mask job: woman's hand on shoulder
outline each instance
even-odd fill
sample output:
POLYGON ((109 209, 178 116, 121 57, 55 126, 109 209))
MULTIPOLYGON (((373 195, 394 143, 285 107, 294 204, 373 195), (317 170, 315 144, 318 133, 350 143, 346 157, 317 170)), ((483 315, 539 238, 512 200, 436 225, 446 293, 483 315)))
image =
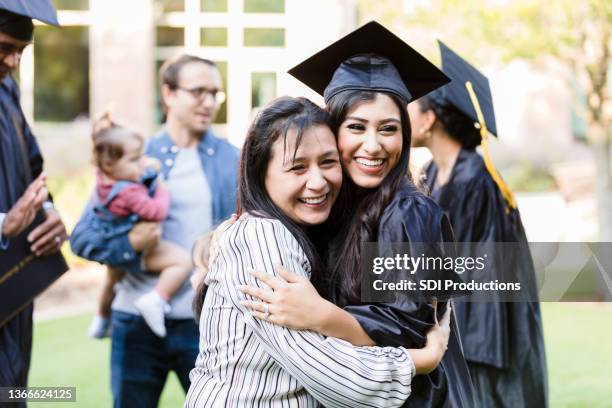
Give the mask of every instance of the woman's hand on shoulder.
POLYGON ((251 286, 242 286, 238 289, 254 298, 254 300, 246 300, 242 302, 252 313, 257 318, 279 325, 298 330, 312 330, 319 331, 324 322, 328 309, 328 302, 321 297, 309 280, 305 277, 294 274, 283 267, 278 265, 275 269, 279 276, 275 276, 259 271, 252 271, 251 274, 271 289, 264 289, 251 286))

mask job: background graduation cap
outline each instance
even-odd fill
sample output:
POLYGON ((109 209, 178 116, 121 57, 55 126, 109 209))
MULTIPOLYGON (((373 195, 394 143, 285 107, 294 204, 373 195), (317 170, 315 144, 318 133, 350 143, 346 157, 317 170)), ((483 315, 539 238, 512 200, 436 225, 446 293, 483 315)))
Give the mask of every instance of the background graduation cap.
POLYGON ((28 41, 32 40, 33 26, 31 19, 35 19, 48 24, 59 26, 56 11, 49 0, 0 0, 0 31, 5 33, 19 40, 28 41))
POLYGON ((445 102, 453 105, 476 123, 481 124, 470 93, 466 84, 469 82, 477 98, 483 117, 486 127, 491 134, 497 137, 497 130, 491 92, 488 79, 479 71, 447 46, 442 41, 438 40, 441 56, 442 66, 442 70, 447 76, 451 78, 451 82, 438 91, 445 102))
POLYGON ((436 91, 435 99, 442 98, 441 102, 453 105, 476 124, 480 130, 483 157, 487 170, 501 191, 507 204, 507 211, 516 207, 516 202, 513 193, 501 177, 495 168, 490 153, 488 142, 489 132, 497 137, 497 130, 491 92, 488 79, 484 75, 442 42, 438 40, 441 55, 442 69, 452 80, 449 84, 436 91))
POLYGON ((434 65, 402 40, 377 22, 371 21, 320 51, 288 71, 293 76, 323 96, 326 102, 334 95, 344 90, 367 90, 391 92, 407 102, 416 99, 449 82, 449 78, 434 65))

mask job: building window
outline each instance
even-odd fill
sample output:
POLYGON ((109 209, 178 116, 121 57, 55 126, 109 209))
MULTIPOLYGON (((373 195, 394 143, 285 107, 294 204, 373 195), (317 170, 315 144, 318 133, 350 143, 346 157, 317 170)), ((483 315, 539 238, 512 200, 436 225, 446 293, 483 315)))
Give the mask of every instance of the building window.
POLYGON ((228 33, 227 28, 223 27, 207 27, 201 29, 201 46, 227 46, 228 42, 228 33))
MULTIPOLYGON (((228 83, 227 84, 228 70, 228 63, 225 61, 215 61, 221 74, 223 86, 223 88, 228 95, 227 89, 228 83)), ((223 124, 227 123, 227 110, 228 98, 227 98, 220 107, 217 115, 214 121, 215 124, 223 124)))
POLYGON ((89 116, 89 31, 87 27, 77 26, 65 26, 61 30, 54 27, 40 26, 35 29, 34 52, 35 67, 34 74, 34 117, 36 121, 64 122, 73 120, 77 117, 82 115, 89 116))
POLYGON ((223 13, 228 11, 227 0, 201 0, 201 10, 204 12, 219 12, 223 13))
POLYGON ((285 44, 285 30, 282 28, 244 28, 244 47, 283 47, 285 44))
POLYGON ((184 31, 184 27, 177 27, 159 26, 156 28, 157 46, 184 46, 185 38, 184 31))
POLYGON ((265 105, 276 97, 276 73, 272 72, 253 72, 251 75, 251 108, 257 108, 265 105))
POLYGON ((54 4, 58 10, 89 10, 89 0, 54 0, 54 4))
POLYGON ((244 13, 285 13, 285 0, 244 0, 244 13))
POLYGON ((164 62, 163 60, 157 60, 155 64, 155 79, 156 77, 155 86, 155 123, 160 124, 164 123, 166 118, 165 115, 161 100, 161 92, 160 69, 164 62))
POLYGON ((185 1, 183 0, 156 0, 156 3, 161 7, 161 11, 164 13, 171 12, 184 12, 185 10, 185 1))

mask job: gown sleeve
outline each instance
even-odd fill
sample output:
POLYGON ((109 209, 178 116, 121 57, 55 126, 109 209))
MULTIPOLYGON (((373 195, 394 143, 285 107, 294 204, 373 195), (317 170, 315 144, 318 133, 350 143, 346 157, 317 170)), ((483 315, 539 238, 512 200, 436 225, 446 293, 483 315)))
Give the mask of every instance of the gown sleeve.
POLYGON ((503 227, 499 222, 504 216, 504 203, 499 201, 495 187, 485 179, 478 179, 452 187, 454 192, 451 205, 448 206, 447 210, 457 242, 499 242, 503 240, 503 227))
MULTIPOLYGON (((445 207, 452 224, 458 244, 459 256, 474 256, 486 253, 490 261, 485 269, 479 272, 480 276, 472 275, 479 281, 508 280, 502 276, 503 271, 508 271, 509 262, 514 262, 506 251, 496 251, 496 246, 505 240, 505 203, 496 188, 493 181, 486 177, 473 177, 469 181, 454 184, 447 193, 449 202, 445 207)), ((497 292, 488 292, 490 301, 457 302, 455 309, 458 323, 461 333, 465 356, 470 361, 502 368, 507 367, 510 362, 509 351, 508 304, 498 301, 493 301, 493 296, 498 296, 497 292)))
POLYGON ((272 358, 302 385, 314 397, 326 407, 401 407, 410 394, 414 365, 407 351, 403 348, 356 347, 345 341, 331 337, 326 338, 316 332, 294 330, 254 318, 241 301, 248 297, 237 289, 240 284, 256 287, 264 286, 248 272, 255 269, 276 275, 274 266, 282 265, 300 275, 308 277, 310 268, 304 253, 291 233, 279 221, 256 218, 237 221, 233 228, 225 234, 220 246, 218 266, 227 271, 223 276, 228 298, 236 309, 243 314, 246 323, 272 358))
MULTIPOLYGON (((411 251, 415 253, 422 250, 423 246, 417 244, 426 243, 427 256, 445 256, 444 252, 449 247, 443 242, 453 242, 453 235, 448 220, 434 202, 423 196, 408 196, 393 203, 383 215, 379 228, 378 238, 379 244, 398 243, 411 243, 411 251), (419 245, 417 250, 412 244, 419 245)), ((434 325, 434 307, 428 302, 412 300, 404 296, 398 296, 392 303, 374 303, 345 306, 345 310, 353 315, 376 344, 383 346, 402 346, 410 348, 422 348, 425 344, 427 331, 434 325)), ((438 312, 439 317, 443 315, 444 307, 439 307, 438 312)), ((389 250, 384 248, 380 251, 389 250)))
MULTIPOLYGON (((16 194, 12 198, 6 187, 0 186, 1 194, 6 194, 9 198, 8 206, 6 208, 5 213, 0 213, 0 228, 11 207, 26 189, 29 182, 25 176, 27 169, 30 169, 32 180, 39 176, 43 168, 43 159, 37 142, 29 126, 21 108, 19 90, 15 82, 9 76, 2 85, 3 89, 1 92, 5 92, 5 105, 6 109, 0 108, 3 110, 0 125, 8 132, 5 136, 12 140, 8 144, 7 149, 12 143, 17 145, 19 159, 15 162, 15 156, 6 157, 7 161, 7 169, 19 162, 19 168, 13 168, 12 173, 8 171, 11 177, 7 182, 13 184, 13 190, 16 194), (26 167, 21 159, 23 156, 28 162, 26 167), (23 180, 19 179, 20 173, 24 175, 23 180)), ((8 249, 10 239, 7 237, 3 237, 0 232, 0 250, 4 250, 8 249)), ((0 150, 0 159, 4 159, 2 152, 0 150)), ((49 193, 49 201, 53 200, 49 193)))
MULTIPOLYGON (((411 254, 416 250, 427 249, 426 256, 454 256, 453 235, 449 221, 437 204, 427 197, 419 193, 405 194, 403 198, 394 200, 382 216, 378 233, 379 249, 381 243, 405 242, 409 244, 411 254), (424 248, 419 243, 427 244, 424 248)), ((383 346, 400 345, 410 348, 419 348, 425 345, 427 332, 435 323, 435 313, 441 318, 446 309, 446 302, 439 301, 436 312, 431 302, 412 300, 406 296, 396 296, 395 301, 388 303, 366 304, 350 306, 346 309, 357 319, 364 329, 377 344, 383 346)), ((450 319, 451 331, 447 351, 438 367, 427 375, 417 375, 412 382, 412 392, 405 406, 416 407, 449 406, 475 407, 473 388, 458 334, 457 322, 453 312, 450 319)), ((444 279, 457 279, 457 274, 449 270, 450 276, 445 275, 444 279)))
POLYGON ((16 107, 15 112, 18 112, 18 117, 14 118, 19 126, 25 142, 30 167, 32 174, 32 178, 34 179, 40 175, 43 169, 43 158, 39 146, 23 113, 20 103, 20 96, 18 86, 12 81, 10 87, 11 96, 14 106, 16 107))

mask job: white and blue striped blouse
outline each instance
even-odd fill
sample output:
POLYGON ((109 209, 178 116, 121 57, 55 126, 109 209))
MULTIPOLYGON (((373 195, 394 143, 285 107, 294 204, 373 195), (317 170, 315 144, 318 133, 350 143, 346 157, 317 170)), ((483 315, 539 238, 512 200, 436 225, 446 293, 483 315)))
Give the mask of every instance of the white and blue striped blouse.
POLYGON ((247 297, 237 289, 238 284, 265 287, 248 272, 254 269, 276 275, 274 267, 281 264, 293 272, 309 277, 310 266, 305 254, 295 238, 278 220, 266 219, 244 215, 224 232, 219 241, 219 256, 206 277, 208 288, 200 321, 200 351, 194 369, 190 372, 191 386, 187 395, 185 407, 315 407, 321 404, 327 407, 400 407, 409 395, 411 382, 414 375, 414 363, 404 348, 379 347, 356 347, 343 340, 323 336, 315 332, 293 330, 254 318, 240 302, 247 297))

